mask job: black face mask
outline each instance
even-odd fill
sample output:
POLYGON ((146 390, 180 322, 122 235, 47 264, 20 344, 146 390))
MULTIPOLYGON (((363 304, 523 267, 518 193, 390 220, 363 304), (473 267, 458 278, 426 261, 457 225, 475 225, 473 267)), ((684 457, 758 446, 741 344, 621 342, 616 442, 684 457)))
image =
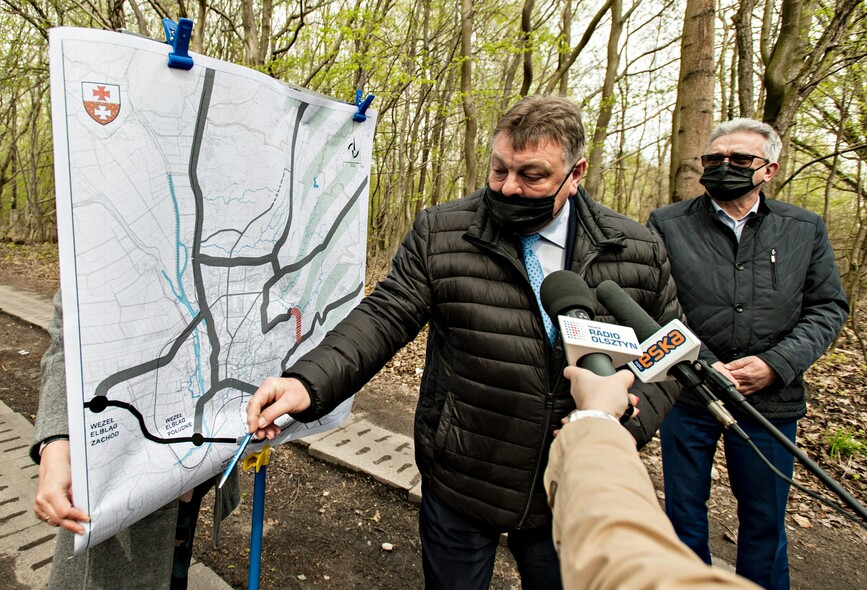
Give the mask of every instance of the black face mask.
POLYGON ((503 193, 492 190, 489 186, 486 186, 484 197, 485 202, 494 220, 502 229, 519 235, 523 235, 535 233, 550 223, 554 216, 555 197, 551 196, 536 198, 517 196, 506 197, 503 193))
POLYGON ((753 184, 753 176, 756 171, 767 165, 767 163, 755 169, 737 166, 732 166, 724 161, 720 166, 705 169, 699 181, 705 188, 708 194, 715 200, 721 202, 732 201, 744 196, 755 188, 764 183, 753 184))
POLYGON ((574 164, 561 184, 552 196, 534 198, 519 196, 507 196, 500 192, 492 190, 488 184, 485 189, 484 200, 495 222, 504 230, 519 235, 526 235, 535 233, 546 226, 553 220, 555 213, 554 209, 556 196, 571 177, 574 164))

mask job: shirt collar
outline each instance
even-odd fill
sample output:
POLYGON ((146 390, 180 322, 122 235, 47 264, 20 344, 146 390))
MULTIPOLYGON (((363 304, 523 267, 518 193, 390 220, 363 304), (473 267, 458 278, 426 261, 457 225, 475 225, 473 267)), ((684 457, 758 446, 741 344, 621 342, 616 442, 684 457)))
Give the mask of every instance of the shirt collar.
POLYGON ((571 208, 571 199, 567 199, 564 205, 559 213, 552 222, 538 232, 541 237, 565 250, 567 244, 569 219, 571 208))
POLYGON ((711 198, 710 200, 718 218, 727 218, 735 222, 741 222, 753 216, 757 213, 762 199, 758 197, 751 208, 744 216, 737 220, 731 217, 726 211, 722 209, 716 201, 711 198))

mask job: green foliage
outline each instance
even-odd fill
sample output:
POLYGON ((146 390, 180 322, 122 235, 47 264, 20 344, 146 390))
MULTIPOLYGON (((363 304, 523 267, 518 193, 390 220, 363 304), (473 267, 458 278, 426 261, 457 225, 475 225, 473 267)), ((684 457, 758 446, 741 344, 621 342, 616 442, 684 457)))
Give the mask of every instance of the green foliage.
POLYGON ((840 461, 850 459, 856 459, 861 455, 867 452, 867 445, 864 438, 865 434, 863 430, 859 430, 856 432, 854 428, 848 428, 846 429, 838 429, 827 437, 830 458, 835 461, 840 461))
MULTIPOLYGON (((630 7, 621 42, 620 72, 614 95, 600 105, 610 13, 592 31, 585 31, 597 10, 573 1, 568 31, 563 27, 564 0, 536 3, 531 19, 532 30, 525 40, 519 31, 524 0, 487 0, 473 3, 472 96, 476 112, 479 178, 464 179, 465 96, 460 92, 460 3, 413 0, 271 0, 270 23, 263 23, 264 0, 210 0, 200 4, 206 8, 202 39, 194 38, 205 55, 250 66, 280 80, 351 101, 357 88, 378 96, 372 107, 379 112, 370 200, 371 230, 402 235, 419 207, 456 198, 485 181, 490 131, 506 107, 520 97, 526 55, 532 67, 531 94, 547 87, 563 55, 571 52, 586 34, 589 42, 569 69, 567 94, 583 106, 586 122, 593 122, 602 106, 614 108, 603 149, 603 179, 597 199, 643 222, 651 209, 665 202, 672 107, 675 97, 684 1, 644 0, 630 7), (251 6, 255 22, 245 28, 242 13, 245 3, 251 6), (258 56, 247 55, 251 44, 263 48, 258 56)), ((52 236, 54 217, 48 78, 47 32, 52 26, 121 27, 161 39, 161 16, 202 18, 194 7, 172 0, 144 3, 115 2, 83 4, 69 0, 7 0, 0 5, 0 172, 0 236, 17 223, 22 234, 52 236)), ((863 56, 867 54, 865 7, 861 4, 846 37, 832 49, 842 48, 835 64, 797 116, 788 172, 834 150, 841 102, 847 101, 844 148, 867 140, 867 101, 863 56)), ((780 197, 821 212, 827 197, 833 221, 861 211, 856 194, 867 194, 857 172, 864 150, 851 152, 840 163, 830 191, 824 191, 829 159, 804 168, 784 190, 780 197)), ((831 0, 819 0, 807 39, 812 43, 837 9, 831 0)), ((397 241, 391 235, 371 236, 372 250, 393 248, 397 241)), ((723 63, 730 63, 731 42, 721 48, 723 63)), ((848 237, 856 222, 831 231, 848 237)), ((722 20, 716 35, 731 39, 731 30, 719 30, 731 20, 722 20)))

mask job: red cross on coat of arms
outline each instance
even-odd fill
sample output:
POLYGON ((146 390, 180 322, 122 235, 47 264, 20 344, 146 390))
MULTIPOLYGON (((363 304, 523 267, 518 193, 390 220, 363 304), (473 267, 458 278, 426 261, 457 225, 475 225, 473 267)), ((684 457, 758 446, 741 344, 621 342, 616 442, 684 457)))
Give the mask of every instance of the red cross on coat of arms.
POLYGON ((119 114, 121 105, 120 96, 120 89, 119 85, 102 83, 82 82, 82 98, 85 109, 88 114, 93 120, 102 125, 106 125, 112 122, 119 114))

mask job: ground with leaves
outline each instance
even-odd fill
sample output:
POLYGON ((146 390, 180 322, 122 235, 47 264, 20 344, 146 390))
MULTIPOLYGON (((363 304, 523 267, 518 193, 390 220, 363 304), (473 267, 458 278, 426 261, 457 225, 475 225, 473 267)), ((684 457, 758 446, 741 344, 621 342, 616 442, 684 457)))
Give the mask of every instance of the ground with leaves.
MULTIPOLYGON (((417 507, 402 494, 368 478, 311 458, 301 445, 286 445, 277 451, 269 468, 262 588, 374 588, 407 589, 423 587, 417 527, 417 507)), ((867 371, 854 335, 847 328, 836 349, 813 367, 806 378, 811 388, 809 416, 800 422, 799 446, 863 503, 867 501, 867 453, 865 442, 867 371)), ((867 574, 860 568, 867 537, 856 525, 801 492, 793 491, 789 506, 790 556, 793 588, 837 590, 867 587, 867 574)), ((0 313, 0 399, 29 418, 35 418, 38 395, 39 360, 49 341, 44 332, 0 313)), ((354 410, 380 419, 382 426, 404 431, 410 428, 420 370, 424 361, 424 333, 392 360, 358 397, 354 410)), ((252 477, 248 474, 241 475, 245 495, 240 509, 223 522, 219 547, 213 548, 210 507, 203 509, 195 555, 236 588, 246 588, 252 477)), ((38 248, 0 243, 0 283, 49 294, 57 288, 56 252, 52 246, 38 248)), ((712 552, 730 564, 734 559, 737 524, 734 504, 726 482, 726 466, 719 453, 716 480, 710 504, 712 552)), ((514 566, 507 552, 500 548, 493 588, 519 588, 514 566)), ((662 487, 658 444, 652 442, 642 455, 658 490, 662 487)), ((814 491, 824 488, 799 465, 796 480, 814 491)))

